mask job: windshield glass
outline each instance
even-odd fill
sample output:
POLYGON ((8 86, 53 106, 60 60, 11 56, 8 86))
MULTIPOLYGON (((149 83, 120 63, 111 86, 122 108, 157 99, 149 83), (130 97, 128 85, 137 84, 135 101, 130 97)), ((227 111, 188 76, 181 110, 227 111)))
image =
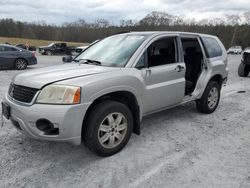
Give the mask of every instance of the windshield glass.
POLYGON ((132 56, 138 47, 145 41, 146 37, 145 35, 131 35, 127 34, 129 35, 117 35, 106 38, 97 43, 90 47, 76 58, 75 60, 78 61, 82 59, 85 60, 87 59, 100 62, 102 66, 120 67, 124 67, 132 56))
POLYGON ((53 43, 52 43, 47 46, 50 47, 51 47, 55 44, 53 43))

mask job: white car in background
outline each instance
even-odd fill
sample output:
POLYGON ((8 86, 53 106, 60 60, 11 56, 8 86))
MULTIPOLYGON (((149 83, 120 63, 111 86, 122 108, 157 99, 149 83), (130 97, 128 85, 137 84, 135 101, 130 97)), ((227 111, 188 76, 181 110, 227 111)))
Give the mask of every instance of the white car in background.
POLYGON ((233 46, 229 48, 227 52, 229 54, 242 54, 242 50, 243 51, 241 46, 233 46))

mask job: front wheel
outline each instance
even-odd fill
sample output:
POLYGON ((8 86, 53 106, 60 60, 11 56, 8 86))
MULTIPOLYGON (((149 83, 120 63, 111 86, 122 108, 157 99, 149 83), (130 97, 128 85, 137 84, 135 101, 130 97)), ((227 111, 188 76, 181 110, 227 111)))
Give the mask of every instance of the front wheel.
POLYGON ((119 102, 108 100, 100 103, 93 107, 88 116, 86 122, 86 126, 83 130, 83 138, 87 147, 92 151, 98 155, 103 156, 110 156, 118 152, 126 145, 130 138, 132 132, 133 126, 133 118, 129 108, 125 105, 119 102))
POLYGON ((211 81, 210 81, 207 86, 203 94, 202 98, 196 101, 197 109, 201 112, 207 114, 209 114, 215 111, 219 103, 220 99, 220 95, 221 87, 217 82, 211 81))

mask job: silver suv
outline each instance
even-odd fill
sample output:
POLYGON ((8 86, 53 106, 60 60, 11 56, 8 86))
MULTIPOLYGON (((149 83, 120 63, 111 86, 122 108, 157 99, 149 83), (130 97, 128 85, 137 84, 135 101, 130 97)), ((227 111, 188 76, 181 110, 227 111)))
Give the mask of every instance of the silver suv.
POLYGON ((108 156, 119 152, 128 142, 132 132, 140 135, 140 122, 144 116, 192 101, 196 101, 197 107, 200 112, 208 114, 214 112, 219 103, 221 87, 226 82, 228 74, 227 63, 227 53, 223 45, 217 37, 203 34, 172 32, 132 32, 108 37, 88 48, 73 60, 74 62, 57 66, 44 68, 25 72, 18 75, 14 78, 2 103, 2 110, 5 117, 20 131, 33 138, 54 141, 66 141, 78 145, 83 141, 89 149, 101 156, 108 156))

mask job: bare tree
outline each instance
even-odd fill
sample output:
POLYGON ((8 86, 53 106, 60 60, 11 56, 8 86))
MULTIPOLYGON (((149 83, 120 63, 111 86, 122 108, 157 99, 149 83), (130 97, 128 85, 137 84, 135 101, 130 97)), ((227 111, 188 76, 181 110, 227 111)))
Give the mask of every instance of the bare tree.
POLYGON ((172 22, 174 17, 173 16, 166 13, 162 12, 153 11, 141 20, 140 21, 139 23, 142 25, 156 26, 163 25, 170 25, 172 22))
POLYGON ((243 16, 245 20, 245 23, 248 25, 250 25, 250 11, 248 11, 244 13, 243 16))

